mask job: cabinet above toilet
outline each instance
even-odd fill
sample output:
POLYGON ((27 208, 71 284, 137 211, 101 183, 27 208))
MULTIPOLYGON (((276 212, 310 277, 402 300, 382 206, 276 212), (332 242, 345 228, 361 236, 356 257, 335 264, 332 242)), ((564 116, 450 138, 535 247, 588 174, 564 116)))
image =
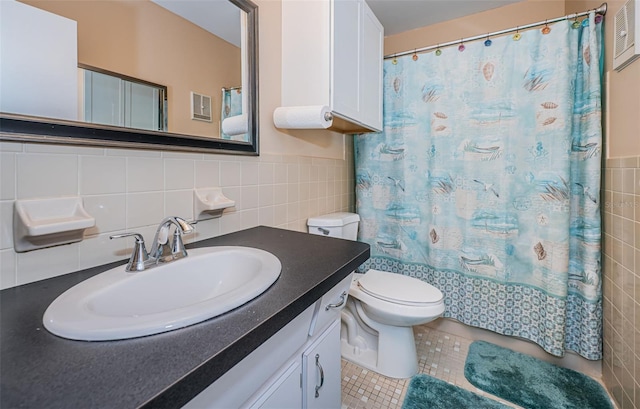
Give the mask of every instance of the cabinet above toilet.
POLYGON ((341 1, 335 0, 305 1, 283 0, 282 5, 282 95, 281 106, 287 107, 321 105, 328 106, 333 116, 333 123, 329 130, 346 133, 376 132, 382 130, 382 72, 384 29, 364 0, 341 1))

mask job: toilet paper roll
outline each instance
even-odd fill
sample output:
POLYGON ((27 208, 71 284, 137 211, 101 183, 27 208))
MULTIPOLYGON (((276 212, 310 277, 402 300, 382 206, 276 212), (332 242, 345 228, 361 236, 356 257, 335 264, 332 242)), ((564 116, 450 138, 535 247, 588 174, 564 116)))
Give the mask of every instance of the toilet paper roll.
POLYGON ((226 118, 222 121, 222 132, 230 136, 244 134, 248 132, 248 119, 247 115, 242 114, 226 118))
POLYGON ((314 106, 304 106, 282 107, 276 108, 273 115, 274 124, 277 128, 290 129, 328 129, 332 124, 333 117, 328 107, 323 105, 316 105, 314 106))

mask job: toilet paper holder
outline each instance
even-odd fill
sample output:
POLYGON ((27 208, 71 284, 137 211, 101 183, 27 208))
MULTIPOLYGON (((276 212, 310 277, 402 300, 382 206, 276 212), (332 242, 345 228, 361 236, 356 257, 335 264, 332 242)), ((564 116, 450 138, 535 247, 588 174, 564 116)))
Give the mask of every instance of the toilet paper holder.
POLYGON ((327 129, 331 127, 333 122, 334 116, 329 107, 325 105, 312 105, 308 106, 299 106, 279 107, 274 110, 273 117, 274 124, 277 128, 286 129, 327 129))

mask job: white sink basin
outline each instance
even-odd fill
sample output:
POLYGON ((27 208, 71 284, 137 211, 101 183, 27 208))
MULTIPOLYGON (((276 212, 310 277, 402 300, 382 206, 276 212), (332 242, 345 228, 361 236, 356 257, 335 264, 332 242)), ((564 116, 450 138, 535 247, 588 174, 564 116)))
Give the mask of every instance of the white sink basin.
POLYGON ((61 337, 78 340, 114 340, 138 337, 174 330, 218 316, 251 300, 265 291, 280 276, 281 266, 279 259, 269 252, 247 247, 228 246, 190 249, 188 257, 140 272, 126 272, 124 265, 104 272, 84 281, 69 289, 52 302, 44 314, 43 323, 47 330, 61 337))

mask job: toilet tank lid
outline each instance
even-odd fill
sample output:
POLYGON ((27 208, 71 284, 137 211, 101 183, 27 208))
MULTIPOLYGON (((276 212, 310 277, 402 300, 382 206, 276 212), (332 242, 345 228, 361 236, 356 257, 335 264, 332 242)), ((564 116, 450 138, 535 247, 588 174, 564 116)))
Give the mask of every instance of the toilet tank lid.
POLYGON ((337 227, 344 226, 348 224, 361 221, 359 215, 355 213, 343 212, 338 212, 334 213, 312 217, 308 219, 307 224, 308 226, 329 227, 337 227))

